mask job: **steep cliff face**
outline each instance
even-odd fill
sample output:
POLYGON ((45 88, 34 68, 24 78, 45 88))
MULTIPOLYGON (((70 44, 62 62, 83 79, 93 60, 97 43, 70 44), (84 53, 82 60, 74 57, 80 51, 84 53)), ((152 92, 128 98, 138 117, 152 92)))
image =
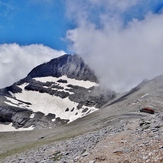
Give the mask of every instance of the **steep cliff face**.
POLYGON ((71 122, 77 119, 87 115, 99 109, 103 105, 107 102, 115 97, 115 92, 111 91, 105 91, 101 89, 98 83, 98 80, 94 73, 84 62, 79 56, 75 55, 70 55, 66 54, 66 55, 53 59, 49 62, 40 65, 34 68, 27 76, 27 77, 15 83, 11 86, 0 90, 0 122, 5 122, 10 123, 16 128, 28 128, 32 126, 34 128, 46 128, 53 127, 71 122))
POLYGON ((78 55, 72 55, 66 54, 56 59, 52 59, 50 62, 42 64, 33 69, 28 75, 27 77, 32 77, 30 78, 37 77, 45 77, 47 76, 60 77, 64 75, 65 75, 69 78, 72 78, 78 80, 82 80, 86 81, 86 80, 94 82, 97 82, 97 78, 94 73, 84 62, 78 55))

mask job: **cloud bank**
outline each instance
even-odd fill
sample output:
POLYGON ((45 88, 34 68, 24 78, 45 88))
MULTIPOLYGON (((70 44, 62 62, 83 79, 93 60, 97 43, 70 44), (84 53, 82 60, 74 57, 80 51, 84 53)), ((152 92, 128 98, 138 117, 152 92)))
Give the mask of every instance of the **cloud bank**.
POLYGON ((109 0, 104 3, 99 0, 88 0, 89 5, 81 8, 78 4, 74 3, 70 5, 71 9, 69 11, 70 16, 76 9, 82 15, 72 15, 77 17, 78 23, 77 28, 67 31, 67 38, 71 44, 71 50, 82 56, 85 60, 95 71, 100 80, 100 82, 105 88, 112 89, 119 92, 128 90, 140 83, 144 79, 149 79, 161 74, 163 74, 163 29, 162 31, 163 23, 163 14, 160 6, 159 11, 157 5, 159 5, 157 0, 148 2, 147 8, 145 1, 133 0, 132 1, 126 0, 109 0), (100 7, 100 13, 94 10, 100 7), (157 12, 154 10, 153 6, 157 6, 157 12), (92 19, 92 15, 93 13, 96 19, 92 19))
POLYGON ((36 66, 40 64, 48 61, 51 59, 62 55, 66 53, 63 51, 58 51, 50 48, 41 44, 36 44, 25 46, 21 46, 15 43, 13 44, 1 44, 0 47, 0 77, 1 81, 0 84, 0 88, 6 87, 23 78, 36 66))

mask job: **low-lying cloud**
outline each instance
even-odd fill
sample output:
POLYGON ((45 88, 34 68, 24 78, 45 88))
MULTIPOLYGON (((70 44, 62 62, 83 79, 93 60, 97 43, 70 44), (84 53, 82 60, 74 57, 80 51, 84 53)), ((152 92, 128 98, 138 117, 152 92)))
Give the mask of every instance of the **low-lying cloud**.
MULTIPOLYGON (((93 22, 87 17, 80 17, 78 27, 74 29, 67 32, 67 38, 71 43, 71 49, 76 53, 81 55, 85 60, 95 71, 100 80, 100 82, 105 88, 112 89, 119 92, 127 90, 140 83, 144 79, 149 79, 161 74, 163 74, 163 29, 162 31, 163 23, 163 13, 153 13, 149 11, 145 14, 143 19, 133 18, 129 21, 124 23, 124 22, 118 14, 111 16, 107 14, 103 14, 100 20, 101 20, 102 27, 98 28, 97 24, 93 22)), ((128 4, 129 2, 125 0, 126 6, 123 2, 122 9, 127 10, 129 6, 128 4)), ((132 1, 134 6, 140 1, 132 1)), ((98 0, 95 2, 100 3, 98 0)))
POLYGON ((0 88, 6 87, 23 78, 36 66, 40 64, 48 61, 51 59, 62 55, 66 53, 63 51, 58 51, 45 46, 41 44, 36 44, 25 46, 21 46, 15 43, 13 44, 1 44, 0 47, 0 88))

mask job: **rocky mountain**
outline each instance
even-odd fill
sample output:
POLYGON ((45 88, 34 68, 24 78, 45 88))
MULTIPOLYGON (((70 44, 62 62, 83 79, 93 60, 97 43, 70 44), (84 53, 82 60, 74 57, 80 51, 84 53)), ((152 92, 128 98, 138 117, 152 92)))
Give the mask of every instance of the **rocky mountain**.
POLYGON ((53 59, 36 67, 24 78, 10 86, 0 90, 0 123, 8 125, 10 130, 14 128, 19 129, 29 129, 52 128, 60 125, 69 123, 77 119, 85 116, 99 109, 110 100, 114 98, 117 94, 113 91, 105 91, 101 89, 98 83, 98 80, 94 73, 84 62, 78 55, 71 55, 67 54, 57 58, 53 59))
POLYGON ((21 132, 14 132, 0 133, 0 158, 1 162, 32 162, 59 163, 64 162, 71 163, 96 163, 100 162, 107 163, 114 163, 150 162, 163 163, 163 103, 162 101, 163 97, 163 74, 153 79, 144 81, 128 92, 116 95, 116 97, 106 103, 98 110, 75 120, 65 125, 59 126, 54 129, 36 130, 21 132), (143 108, 147 108, 149 107, 154 110, 154 114, 145 113, 139 111, 143 108))

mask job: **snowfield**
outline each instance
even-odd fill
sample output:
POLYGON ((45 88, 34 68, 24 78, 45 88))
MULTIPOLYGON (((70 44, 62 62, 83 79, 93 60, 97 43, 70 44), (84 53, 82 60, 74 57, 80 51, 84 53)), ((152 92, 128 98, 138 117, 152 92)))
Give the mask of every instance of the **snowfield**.
POLYGON ((93 86, 97 86, 98 84, 94 82, 86 81, 82 80, 78 80, 69 78, 67 76, 63 76, 58 78, 56 77, 48 77, 34 78, 36 81, 45 82, 43 83, 48 82, 54 82, 60 84, 58 85, 64 87, 64 89, 68 89, 69 87, 66 86, 69 84, 76 85, 78 86, 87 88, 87 89, 93 86), (65 80, 68 82, 66 83, 61 83, 56 81, 60 80, 62 80, 60 79, 65 80))
MULTIPOLYGON (((29 102, 33 105, 29 105, 28 109, 30 109, 34 112, 38 112, 38 111, 42 112, 46 115, 50 113, 52 113, 56 115, 56 117, 60 117, 62 119, 68 119, 71 121, 72 121, 76 119, 85 115, 82 111, 86 107, 82 107, 84 108, 79 110, 77 108, 78 103, 73 102, 66 98, 63 99, 59 97, 48 95, 50 94, 44 93, 40 94, 39 92, 22 90, 22 93, 18 93, 15 95, 17 99, 27 102, 29 102), (65 110, 67 109, 68 111, 65 110)), ((93 107, 89 107, 89 109, 91 112, 96 110, 98 110, 93 107)))
MULTIPOLYGON (((40 93, 36 91, 31 91, 25 90, 25 86, 29 85, 27 84, 29 83, 25 83, 21 85, 18 86, 22 89, 22 93, 15 93, 13 98, 7 97, 5 103, 11 106, 19 107, 29 109, 33 111, 33 112, 37 112, 39 111, 47 115, 51 113, 56 115, 56 118, 59 117, 62 119, 67 119, 70 123, 78 118, 79 118, 98 110, 97 108, 84 106, 80 109, 77 108, 78 104, 78 103, 72 101, 67 97, 68 98, 63 98, 56 96, 51 95, 47 93, 40 93), (31 104, 26 104, 26 103, 30 103, 31 104)), ((60 86, 64 87, 64 89, 68 89, 70 88, 66 86, 70 84, 72 85, 76 85, 82 87, 89 88, 98 84, 93 82, 87 81, 83 81, 67 78, 67 76, 63 76, 59 78, 53 77, 49 77, 33 78, 36 80, 42 82, 54 82, 58 84, 60 86), (61 79, 67 81, 67 83, 57 82, 57 81, 61 79)), ((33 113, 30 118, 34 117, 33 113)), ((53 122, 56 119, 52 119, 53 122)), ((63 90, 63 91, 67 92, 64 90, 63 90)), ((71 93, 73 92, 68 92, 71 93)))

